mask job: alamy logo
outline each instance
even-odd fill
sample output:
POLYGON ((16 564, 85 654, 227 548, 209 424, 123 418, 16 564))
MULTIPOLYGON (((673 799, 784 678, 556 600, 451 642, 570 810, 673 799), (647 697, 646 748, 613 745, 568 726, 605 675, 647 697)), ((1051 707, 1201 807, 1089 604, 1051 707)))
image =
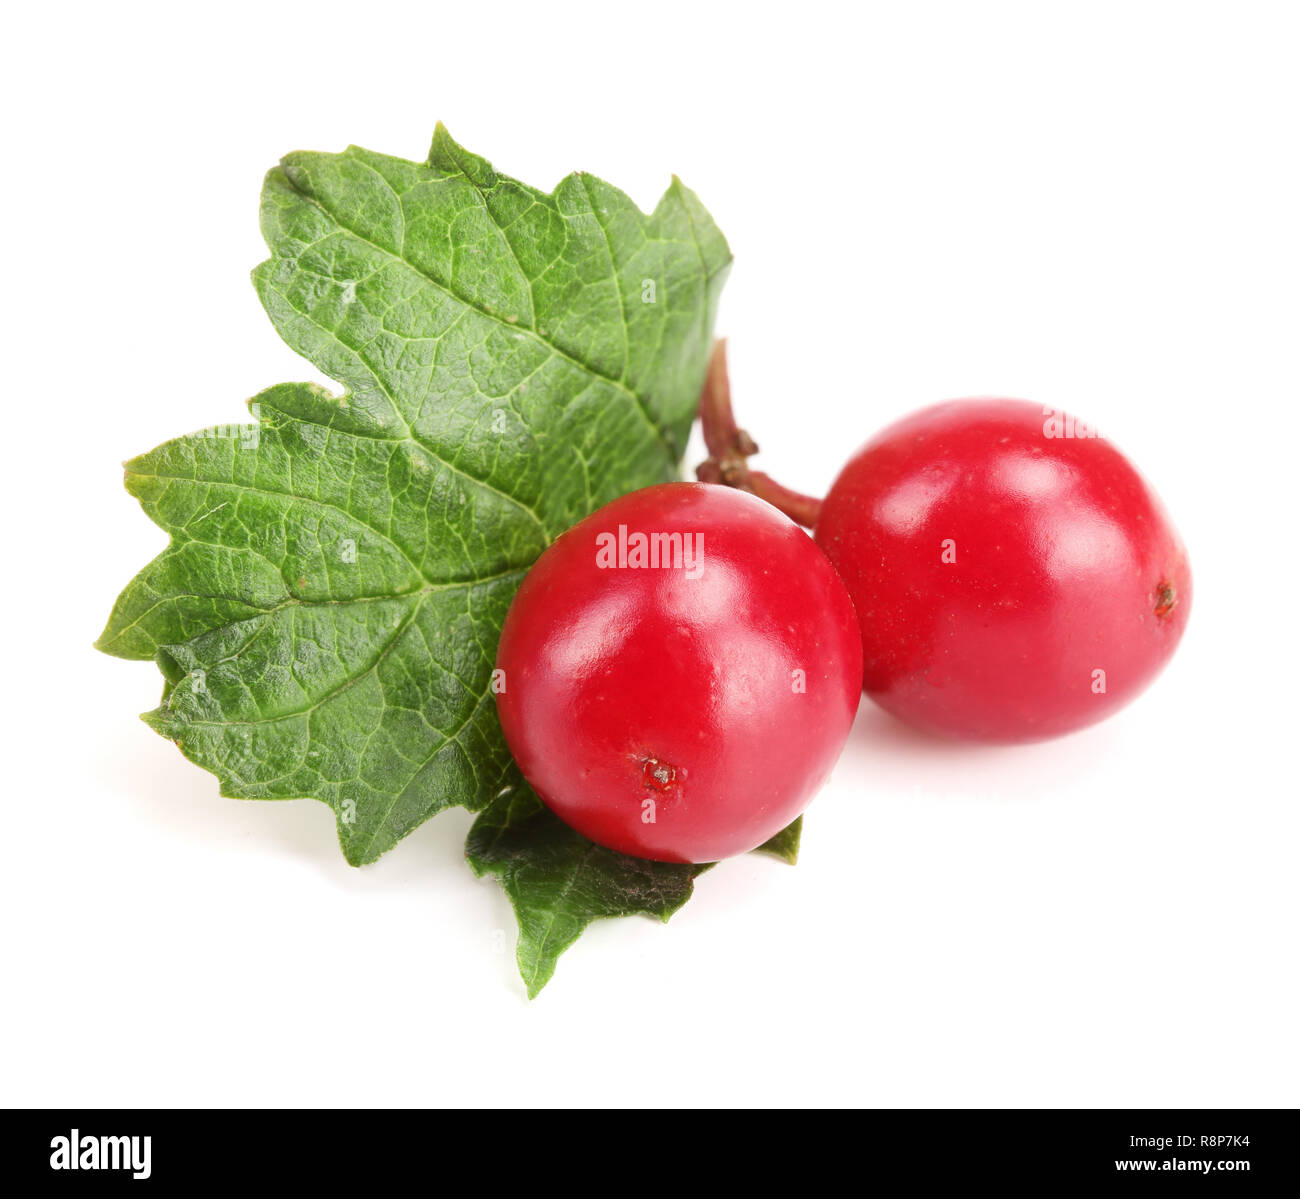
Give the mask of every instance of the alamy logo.
POLYGON ((74 1127, 69 1136, 56 1136, 49 1142, 53 1151, 50 1158, 51 1170, 113 1170, 130 1171, 134 1179, 148 1179, 151 1175, 151 1136, 99 1136, 83 1135, 74 1127))
POLYGON ((627 526, 620 524, 617 533, 603 532, 596 536, 596 566, 601 569, 681 569, 689 580, 699 578, 703 570, 703 533, 629 532, 627 526))
POLYGON ((1067 413, 1045 406, 1041 412, 1047 418, 1043 424, 1043 436, 1048 439, 1094 439, 1102 436, 1097 429, 1086 422, 1067 413))

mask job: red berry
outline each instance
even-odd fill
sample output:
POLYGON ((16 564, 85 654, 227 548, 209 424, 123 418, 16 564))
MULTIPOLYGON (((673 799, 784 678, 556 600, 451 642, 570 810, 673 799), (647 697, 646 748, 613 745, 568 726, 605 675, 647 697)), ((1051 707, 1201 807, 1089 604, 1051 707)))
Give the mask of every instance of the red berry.
POLYGON ((995 742, 1028 741, 1065 733, 1101 720, 1141 693, 1170 658, 1187 624, 1192 579, 1184 549, 1158 500, 1124 456, 1082 423, 1021 400, 984 399, 947 402, 924 409, 887 428, 861 448, 836 479, 821 509, 815 536, 848 587, 860 620, 864 651, 864 689, 878 704, 913 725, 928 731, 995 742))
POLYGON ((827 777, 848 735, 861 693, 861 641, 849 597, 828 561, 804 532, 764 501, 721 486, 671 482, 625 495, 574 526, 545 551, 526 577, 506 617, 498 651, 500 719, 510 751, 533 789, 558 816, 587 837, 616 851, 665 861, 705 862, 748 851, 770 838, 798 816, 827 777))

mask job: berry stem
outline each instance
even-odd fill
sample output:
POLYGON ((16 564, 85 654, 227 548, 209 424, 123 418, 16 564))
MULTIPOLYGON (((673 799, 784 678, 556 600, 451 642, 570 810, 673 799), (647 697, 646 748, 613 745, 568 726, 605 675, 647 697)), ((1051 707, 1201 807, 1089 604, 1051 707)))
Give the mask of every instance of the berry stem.
POLYGON ((718 339, 713 350, 700 400, 699 412, 709 457, 695 468, 698 481, 730 486, 749 492, 770 503, 798 524, 811 528, 816 524, 822 500, 788 489, 764 472, 751 470, 746 459, 760 450, 748 432, 737 425, 733 409, 727 364, 725 339, 718 339))

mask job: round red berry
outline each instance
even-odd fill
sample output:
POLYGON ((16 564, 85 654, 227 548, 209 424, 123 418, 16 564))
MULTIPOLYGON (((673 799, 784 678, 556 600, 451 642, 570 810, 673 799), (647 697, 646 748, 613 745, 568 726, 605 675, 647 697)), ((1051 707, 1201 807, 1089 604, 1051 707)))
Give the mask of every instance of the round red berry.
POLYGON ((1065 733, 1101 720, 1138 695, 1171 657, 1187 622, 1193 588, 1186 553, 1159 500, 1123 455, 1082 421, 1022 400, 984 399, 945 402, 914 413, 875 436, 845 466, 822 505, 814 537, 838 570, 853 599, 862 630, 865 692, 878 704, 914 726, 937 733, 997 742, 1027 741, 1065 733))
POLYGON ((593 841, 620 852, 666 861, 707 862, 756 848, 796 818, 827 778, 850 730, 861 692, 861 644, 852 604, 835 571, 809 536, 766 502, 726 487, 674 482, 637 491, 614 501, 557 538, 528 573, 505 619, 498 654, 498 711, 508 745, 526 779, 555 814, 593 841))

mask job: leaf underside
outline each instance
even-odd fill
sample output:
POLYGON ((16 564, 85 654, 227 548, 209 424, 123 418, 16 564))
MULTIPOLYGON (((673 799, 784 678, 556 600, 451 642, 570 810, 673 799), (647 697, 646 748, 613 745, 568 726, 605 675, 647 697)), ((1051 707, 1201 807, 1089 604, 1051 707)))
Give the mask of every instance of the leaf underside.
MULTIPOLYGON (((96 647, 117 657, 156 660, 165 680, 161 703, 143 719, 219 780, 223 795, 254 799, 318 798, 334 810, 341 850, 352 865, 370 863, 440 809, 460 805, 479 813, 466 848, 474 872, 498 877, 519 916, 518 963, 531 997, 550 979, 559 955, 593 919, 645 912, 665 920, 690 897, 694 878, 707 868, 636 860, 592 845, 555 818, 520 780, 500 733, 489 684, 502 620, 524 572, 559 533, 621 493, 677 477, 707 361, 719 295, 731 262, 727 243, 696 197, 675 178, 651 215, 599 178, 575 172, 546 194, 507 177, 456 144, 439 124, 427 162, 415 163, 351 147, 339 154, 292 153, 265 177, 260 220, 271 257, 252 272, 258 295, 281 338, 343 388, 336 394, 309 382, 274 385, 249 402, 253 420, 174 439, 126 464, 126 486, 171 542, 122 592, 96 647)), ((799 821, 759 849, 793 862, 799 821)))
POLYGON ((653 915, 665 921, 691 897, 694 879, 713 864, 674 864, 628 857, 592 843, 554 816, 525 784, 519 783, 505 790, 477 816, 467 840, 466 856, 476 875, 494 874, 512 903, 519 926, 516 959, 530 998, 535 997, 553 974, 559 955, 576 941, 588 924, 598 919, 639 914, 653 915))

